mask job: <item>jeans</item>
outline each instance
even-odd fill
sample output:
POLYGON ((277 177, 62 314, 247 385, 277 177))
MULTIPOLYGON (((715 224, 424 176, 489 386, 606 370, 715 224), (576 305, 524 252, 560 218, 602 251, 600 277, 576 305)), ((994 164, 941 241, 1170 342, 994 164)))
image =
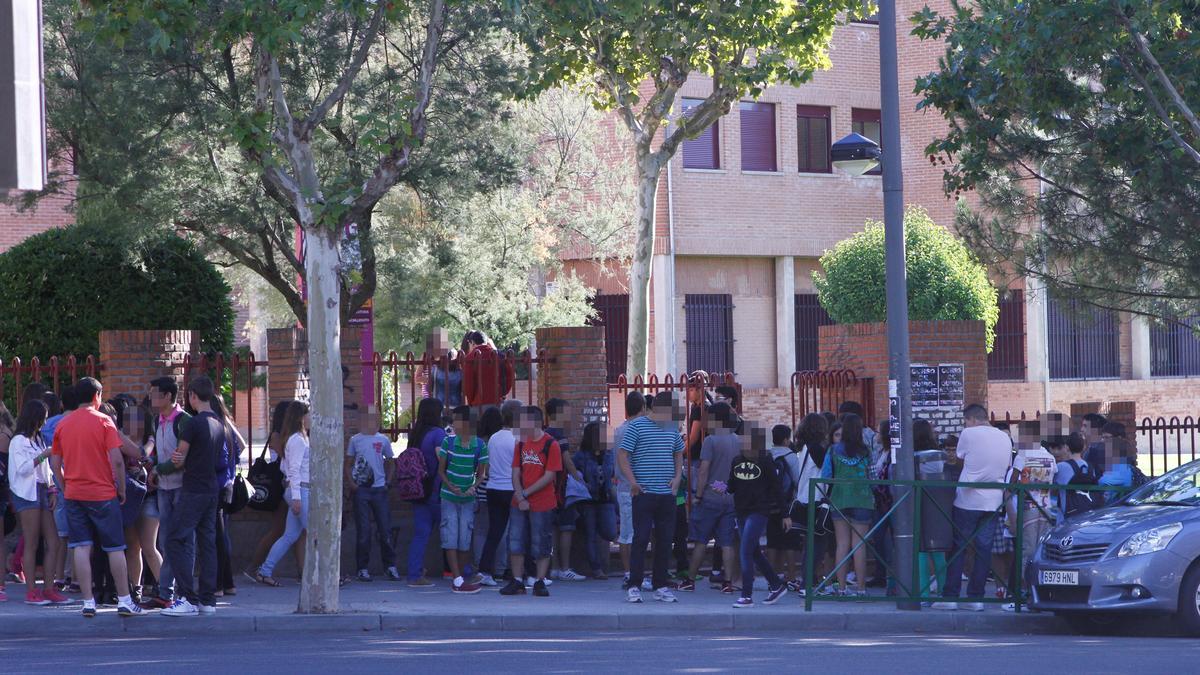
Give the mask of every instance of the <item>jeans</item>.
POLYGON ((479 566, 480 572, 491 575, 495 573, 495 556, 501 541, 507 531, 512 498, 515 491, 509 490, 499 490, 487 489, 486 494, 486 502, 488 517, 488 526, 486 539, 481 553, 479 566))
POLYGON ((307 527, 308 513, 310 497, 310 489, 300 487, 301 504, 300 515, 295 514, 291 509, 289 500, 284 500, 287 510, 287 518, 284 533, 271 547, 266 559, 258 572, 266 577, 272 577, 274 569, 287 550, 298 540, 301 534, 307 527))
POLYGON ((946 582, 943 591, 943 598, 958 598, 961 587, 961 577, 965 563, 965 551, 969 543, 968 537, 972 537, 970 541, 974 543, 974 563, 969 575, 967 590, 967 597, 975 599, 984 597, 987 576, 989 572, 992 545, 997 519, 995 512, 966 510, 954 506, 952 514, 954 529, 954 548, 953 559, 948 565, 946 582))
POLYGON ((223 508, 219 508, 217 513, 216 522, 217 579, 217 587, 222 590, 232 589, 235 587, 231 559, 231 542, 228 531, 228 515, 223 508))
POLYGON ((609 544, 616 539, 618 533, 617 520, 617 508, 615 503, 586 503, 579 506, 583 520, 586 547, 589 563, 593 573, 606 573, 610 554, 609 544))
MULTIPOLYGON (((892 523, 890 518, 884 520, 886 510, 876 509, 874 522, 883 521, 872 537, 873 553, 877 560, 877 565, 874 577, 879 580, 886 579, 891 579, 892 575, 888 571, 889 566, 893 567, 894 553, 893 555, 894 543, 892 523)), ((895 583, 893 579, 888 583, 895 583)))
POLYGON ((630 557, 630 587, 639 588, 645 576, 644 572, 646 551, 653 534, 654 540, 654 554, 652 572, 652 584, 655 589, 669 587, 668 568, 677 516, 674 494, 653 494, 643 493, 633 497, 633 511, 634 537, 630 557))
POLYGON ((216 539, 216 520, 218 497, 217 493, 192 493, 184 491, 180 493, 174 514, 174 521, 167 543, 167 554, 171 561, 175 576, 177 593, 193 604, 199 603, 208 606, 215 606, 215 597, 217 570, 216 539), (199 595, 197 595, 193 581, 193 568, 199 567, 199 595), (195 543, 192 547, 193 536, 195 543))
MULTIPOLYGON (((170 600, 175 577, 169 558, 166 553, 169 536, 175 521, 175 512, 181 493, 181 488, 165 489, 158 489, 157 496, 160 518, 159 541, 159 549, 164 553, 162 566, 160 571, 159 590, 160 597, 170 600)), ((188 542, 188 557, 194 557, 194 538, 188 542)), ((182 593, 177 596, 182 598, 182 593)))
POLYGON ((676 504, 675 525, 673 533, 672 550, 674 556, 676 571, 683 572, 688 571, 690 562, 687 544, 688 522, 687 507, 683 504, 676 504))
MULTIPOLYGON (((522 511, 515 507, 511 507, 509 521, 509 550, 511 555, 526 555, 526 561, 536 561, 551 557, 553 546, 554 523, 556 518, 556 511, 522 511)), ((525 576, 536 576, 536 566, 532 573, 525 576)), ((514 577, 518 575, 519 570, 513 570, 514 577)))
POLYGON ((759 543, 761 538, 765 532, 768 519, 767 514, 754 513, 738 517, 739 530, 741 535, 739 552, 742 576, 741 598, 752 598, 756 567, 767 580, 770 589, 777 589, 783 583, 770 564, 759 543))
POLYGON ((426 548, 435 524, 440 522, 440 502, 435 501, 427 503, 413 503, 413 533, 408 547, 407 574, 408 581, 415 581, 424 574, 424 563, 426 548))
POLYGON ((395 552, 391 543, 390 511, 387 487, 357 487, 353 499, 356 528, 356 569, 361 570, 369 569, 371 538, 371 518, 374 518, 376 534, 379 543, 381 559, 385 568, 393 566, 395 562, 395 552))

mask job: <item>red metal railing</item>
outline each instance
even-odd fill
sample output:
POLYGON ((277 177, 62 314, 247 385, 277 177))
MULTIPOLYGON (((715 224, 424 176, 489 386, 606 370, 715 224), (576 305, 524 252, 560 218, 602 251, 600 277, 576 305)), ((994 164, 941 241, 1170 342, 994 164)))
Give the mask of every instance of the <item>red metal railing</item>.
POLYGON ((835 412, 841 404, 849 400, 854 400, 862 404, 865 414, 864 425, 874 428, 876 424, 874 384, 874 378, 860 378, 850 369, 823 371, 805 371, 793 372, 791 380, 791 403, 792 425, 794 430, 801 417, 810 413, 835 412))
POLYGON ((223 353, 203 354, 196 358, 186 353, 182 361, 184 387, 195 374, 206 374, 213 379, 214 386, 217 392, 222 392, 227 376, 229 380, 231 394, 228 399, 230 413, 234 420, 238 421, 239 401, 239 392, 244 390, 246 407, 245 413, 246 441, 249 462, 253 462, 253 450, 255 442, 254 404, 253 391, 256 386, 256 378, 260 376, 259 370, 268 368, 269 362, 258 360, 252 352, 235 352, 228 357, 223 353))
POLYGON ((15 394, 15 408, 11 411, 15 418, 23 402, 23 389, 32 382, 41 382, 49 387, 56 395, 60 393, 62 384, 72 385, 78 378, 86 376, 93 377, 102 370, 102 366, 94 356, 88 355, 82 361, 73 355, 64 357, 52 356, 44 361, 38 357, 32 357, 26 365, 18 356, 6 362, 0 358, 0 401, 7 400, 6 394, 15 394), (11 378, 11 389, 6 388, 11 378))

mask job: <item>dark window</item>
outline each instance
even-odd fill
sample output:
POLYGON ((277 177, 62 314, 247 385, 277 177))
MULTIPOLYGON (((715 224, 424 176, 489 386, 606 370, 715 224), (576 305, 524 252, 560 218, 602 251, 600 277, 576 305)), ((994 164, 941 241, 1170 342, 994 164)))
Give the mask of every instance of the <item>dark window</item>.
POLYGON ((741 168, 745 171, 756 171, 773 172, 777 171, 775 105, 770 103, 741 102, 739 107, 741 138, 741 168))
POLYGON ((1068 300, 1049 298, 1047 312, 1049 347, 1049 366, 1051 379, 1074 379, 1115 378, 1120 376, 1119 343, 1119 320, 1116 312, 1095 307, 1074 299, 1068 300))
POLYGON ((866 17, 856 18, 850 20, 855 23, 862 23, 873 24, 878 25, 879 21, 879 14, 880 13, 876 12, 866 17))
POLYGON ((712 374, 734 371, 733 350, 733 309, 732 296, 728 294, 686 294, 685 299, 687 372, 702 369, 712 374))
POLYGON ((592 304, 596 311, 596 316, 589 321, 590 325, 604 327, 606 351, 607 382, 616 382, 618 376, 626 372, 629 307, 629 294, 598 294, 592 297, 592 304))
POLYGON ((795 294, 795 339, 796 371, 819 370, 819 327, 834 323, 820 303, 816 294, 795 294))
POLYGON ((1024 380, 1026 373, 1025 348, 1024 295, 1022 290, 1011 290, 1001 295, 999 302, 999 316, 995 329, 995 334, 992 352, 988 356, 988 376, 990 380, 1024 380))
POLYGON ((818 106, 797 106, 798 170, 804 173, 830 173, 831 169, 830 153, 831 143, 830 118, 830 108, 818 106))
POLYGON ((1196 332, 1200 327, 1200 316, 1195 316, 1190 319, 1153 323, 1150 330, 1151 346, 1151 376, 1193 376, 1200 375, 1200 338, 1196 332))
MULTIPOLYGON (((719 136, 719 123, 715 122, 695 139, 683 141, 683 168, 706 169, 720 169, 719 136)), ((691 110, 702 103, 702 99, 683 98, 682 103, 682 108, 684 115, 691 115, 691 110)))
MULTIPOLYGON (((879 110, 853 108, 852 113, 852 131, 874 141, 882 146, 881 135, 881 114, 879 110)), ((881 175, 881 166, 867 172, 867 175, 881 175)))

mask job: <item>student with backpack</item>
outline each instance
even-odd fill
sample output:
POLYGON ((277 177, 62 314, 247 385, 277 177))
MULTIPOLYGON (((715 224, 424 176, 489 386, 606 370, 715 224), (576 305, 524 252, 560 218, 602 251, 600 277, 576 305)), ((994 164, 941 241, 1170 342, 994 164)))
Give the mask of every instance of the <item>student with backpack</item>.
POLYGON ((689 526, 688 538, 694 545, 687 576, 676 588, 682 591, 694 591, 696 577, 707 550, 708 543, 711 539, 721 551, 723 560, 730 565, 730 577, 724 580, 721 587, 722 593, 733 593, 733 573, 737 572, 735 548, 736 516, 733 497, 728 491, 731 468, 741 454, 741 438, 734 432, 740 421, 731 406, 724 401, 712 405, 709 412, 712 431, 703 438, 700 453, 700 466, 697 472, 695 496, 689 526))
POLYGON ((346 482, 353 501, 356 530, 356 579, 365 583, 372 580, 369 570, 371 539, 371 522, 373 518, 380 549, 381 561, 386 568, 386 577, 397 581, 401 578, 395 566, 395 552, 391 542, 390 506, 387 486, 391 483, 393 470, 393 453, 390 439, 379 431, 379 415, 373 405, 359 413, 359 432, 351 437, 347 446, 345 468, 346 482))
MULTIPOLYGON (((847 589, 847 566, 843 562, 854 546, 860 543, 871 525, 875 511, 875 502, 870 484, 854 484, 836 483, 831 486, 830 497, 836 540, 836 559, 839 563, 836 571, 840 593, 853 596, 866 596, 866 546, 858 546, 853 555, 853 564, 858 588, 855 592, 847 589)), ((862 418, 855 414, 846 412, 841 418, 841 441, 833 446, 826 454, 821 477, 838 480, 849 479, 868 479, 873 477, 870 448, 864 441, 862 418)))
POLYGON ((525 556, 530 555, 535 560, 536 574, 532 589, 534 597, 549 597, 546 579, 549 570, 552 545, 554 513, 558 501, 555 492, 555 482, 558 473, 562 471, 562 453, 554 439, 543 431, 543 413, 537 406, 530 406, 521 411, 518 419, 520 439, 515 448, 512 463, 513 500, 509 520, 509 546, 514 577, 499 593, 506 596, 525 594, 525 585, 519 577, 525 568, 525 556))
POLYGON ((425 576, 424 563, 427 545, 435 522, 440 522, 440 509, 437 450, 447 435, 441 420, 443 405, 441 400, 434 398, 425 398, 418 403, 415 422, 408 438, 408 447, 397 460, 395 480, 398 497, 411 503, 413 514, 413 530, 408 548, 406 574, 408 587, 431 587, 434 583, 425 576))
POLYGON ((437 451, 438 475, 441 482, 440 499, 442 503, 440 518, 440 537, 452 577, 452 592, 463 594, 476 594, 482 589, 477 580, 463 578, 463 568, 470 564, 477 488, 487 479, 488 458, 486 445, 475 435, 473 410, 466 405, 456 407, 452 412, 452 428, 455 435, 444 438, 437 451))
MULTIPOLYGON (((733 605, 734 609, 753 607, 753 589, 756 567, 768 582, 769 592, 763 603, 772 605, 787 593, 787 585, 775 572, 760 546, 760 539, 765 532, 769 516, 783 511, 784 497, 780 490, 780 478, 775 465, 766 450, 766 431, 752 424, 747 426, 750 433, 741 437, 741 453, 731 468, 728 490, 733 496, 741 540, 739 552, 742 581, 740 596, 733 605)), ((782 519, 783 530, 790 530, 791 520, 785 515, 782 519)))
POLYGON ((589 422, 584 426, 579 450, 574 454, 574 464, 583 476, 590 498, 578 504, 583 524, 587 552, 592 579, 606 580, 610 543, 617 539, 617 506, 613 493, 613 463, 606 459, 611 452, 603 438, 603 425, 598 422, 589 422))
POLYGON ((780 482, 781 503, 785 508, 769 517, 766 530, 768 557, 773 567, 781 572, 785 580, 792 581, 799 575, 798 553, 803 547, 802 531, 797 528, 783 528, 783 521, 790 518, 790 507, 796 497, 798 484, 802 469, 800 455, 789 446, 792 432, 788 425, 778 424, 771 429, 772 445, 768 450, 780 482))
MULTIPOLYGON (((1086 442, 1081 433, 1075 432, 1067 436, 1052 439, 1051 452, 1065 452, 1069 458, 1057 464, 1054 482, 1059 485, 1072 486, 1096 486, 1099 478, 1085 460, 1084 455, 1086 442)), ((1102 493, 1094 491, 1066 489, 1060 492, 1058 497, 1060 513, 1067 519, 1101 506, 1103 501, 1102 493)))

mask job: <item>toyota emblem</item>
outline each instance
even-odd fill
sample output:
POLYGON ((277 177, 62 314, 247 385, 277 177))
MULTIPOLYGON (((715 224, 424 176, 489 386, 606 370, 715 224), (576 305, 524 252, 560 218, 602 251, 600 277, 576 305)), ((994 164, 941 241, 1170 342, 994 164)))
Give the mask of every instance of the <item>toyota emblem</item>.
POLYGON ((1073 536, 1068 536, 1063 538, 1060 542, 1060 548, 1064 550, 1068 549, 1072 546, 1073 542, 1073 536))

